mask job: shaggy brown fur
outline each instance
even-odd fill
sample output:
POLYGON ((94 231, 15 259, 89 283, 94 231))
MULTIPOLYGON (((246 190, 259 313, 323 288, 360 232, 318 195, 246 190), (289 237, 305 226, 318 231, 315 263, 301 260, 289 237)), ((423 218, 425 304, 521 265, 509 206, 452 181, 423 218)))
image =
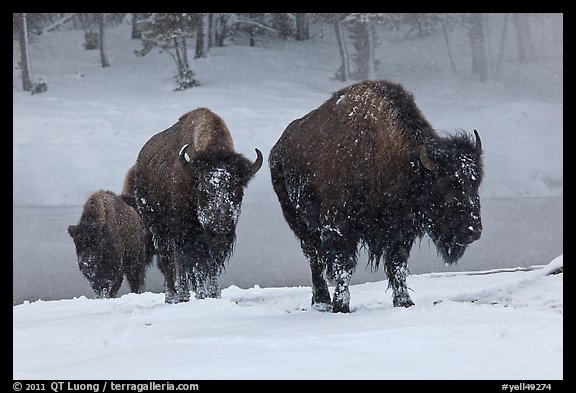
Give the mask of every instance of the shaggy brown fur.
POLYGON ((180 117, 179 121, 169 128, 151 137, 141 150, 131 174, 132 178, 124 184, 128 194, 132 188, 138 209, 153 235, 159 256, 159 266, 165 275, 166 302, 188 301, 190 286, 196 293, 196 297, 218 297, 220 292, 217 280, 226 259, 231 255, 235 234, 235 228, 243 195, 243 189, 262 164, 262 154, 256 149, 258 157, 254 164, 235 151, 230 132, 222 119, 207 108, 198 108, 180 117), (189 277, 193 277, 193 283, 188 282, 189 277))
POLYGON ((319 107, 288 126, 271 151, 269 161, 273 185, 287 222, 301 242, 302 248, 312 267, 313 304, 331 303, 323 273, 337 284, 332 307, 336 311, 348 311, 348 283, 356 265, 356 252, 358 244, 366 246, 374 269, 384 259, 389 282, 394 291, 394 306, 409 306, 413 304, 406 289, 407 260, 414 239, 428 233, 447 263, 454 263, 461 257, 467 245, 480 236, 481 228, 478 189, 482 176, 481 145, 477 132, 475 142, 464 132, 445 138, 438 135, 415 104, 413 96, 399 85, 388 81, 365 81, 342 89, 319 107))
POLYGON ((125 276, 132 292, 138 293, 143 286, 146 266, 146 233, 144 225, 138 213, 113 192, 101 190, 92 194, 85 203, 79 224, 69 226, 68 231, 75 243, 80 270, 89 281, 97 297, 115 297, 125 276))

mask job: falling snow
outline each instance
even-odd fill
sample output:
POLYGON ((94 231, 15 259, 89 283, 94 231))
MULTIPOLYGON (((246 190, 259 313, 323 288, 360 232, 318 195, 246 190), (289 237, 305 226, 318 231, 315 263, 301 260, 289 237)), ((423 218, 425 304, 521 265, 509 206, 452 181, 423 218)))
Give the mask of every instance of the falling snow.
MULTIPOLYGON (((563 127, 563 38, 546 47, 546 55, 520 65, 510 40, 500 80, 476 81, 469 76, 469 35, 450 34, 459 73, 452 72, 441 31, 410 41, 410 51, 403 44, 403 31, 381 34, 376 54, 380 62, 375 75, 402 83, 411 93, 431 124, 439 131, 476 128, 482 136, 485 171, 480 192, 485 233, 457 266, 444 267, 426 239, 412 249, 407 286, 415 307, 394 308, 384 273, 370 273, 361 259, 350 288, 351 314, 320 312, 311 307, 310 270, 280 211, 265 164, 246 191, 235 252, 222 277, 222 297, 165 305, 161 274, 156 267, 147 272, 147 293, 129 295, 124 287, 118 299, 94 299, 92 290, 79 271, 73 244, 65 229, 78 218, 83 202, 95 189, 121 190, 125 175, 149 137, 173 124, 175 119, 198 106, 207 106, 227 120, 238 151, 249 155, 257 146, 265 156, 287 125, 319 105, 347 84, 330 79, 340 62, 332 29, 312 26, 312 40, 258 42, 254 48, 239 42, 210 49, 210 56, 190 62, 202 86, 173 93, 170 59, 165 54, 151 53, 144 59, 133 56, 142 43, 131 39, 129 23, 106 30, 111 67, 101 68, 95 52, 82 49, 77 30, 38 35, 30 42, 33 76, 47 81, 49 90, 33 96, 20 90, 19 47, 14 40, 13 123, 13 379, 59 380, 66 379, 508 379, 552 380, 563 379, 563 274, 549 274, 562 267, 563 127)), ((212 177, 214 187, 224 181, 223 173, 212 177)), ((550 36, 540 29, 535 41, 550 36)), ((472 179, 479 175, 471 171, 465 175, 472 179)), ((299 199, 300 188, 289 197, 299 199)), ((341 95, 337 103, 352 99, 341 95)))

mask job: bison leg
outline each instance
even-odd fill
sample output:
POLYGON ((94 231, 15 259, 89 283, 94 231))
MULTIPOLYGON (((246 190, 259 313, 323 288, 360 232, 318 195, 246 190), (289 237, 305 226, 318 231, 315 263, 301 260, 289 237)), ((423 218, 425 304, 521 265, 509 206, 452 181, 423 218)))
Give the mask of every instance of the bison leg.
POLYGON ((312 278, 312 306, 318 310, 325 311, 330 309, 331 300, 324 274, 326 266, 324 261, 319 258, 320 238, 319 232, 308 228, 318 228, 318 218, 321 204, 314 202, 314 198, 307 188, 307 179, 285 173, 280 162, 276 160, 270 160, 270 168, 273 188, 276 193, 286 220, 291 229, 300 241, 303 253, 310 263, 312 278), (287 176, 292 180, 287 180, 287 176))
POLYGON ((406 278, 408 274, 407 262, 412 242, 402 242, 387 250, 386 257, 385 267, 388 280, 388 286, 392 288, 393 292, 393 307, 409 307, 414 305, 414 302, 411 300, 406 283, 406 278))
POLYGON ((323 311, 329 310, 331 301, 327 283, 324 277, 325 264, 317 257, 309 258, 312 275, 312 306, 317 309, 323 311))
POLYGON ((221 289, 218 281, 219 273, 219 269, 213 269, 197 264, 193 270, 193 286, 195 293, 196 299, 213 298, 221 298, 221 289))
POLYGON ((190 251, 190 263, 192 267, 191 278, 192 284, 192 288, 195 293, 196 299, 213 298, 220 298, 220 289, 217 279, 218 281, 219 270, 212 267, 212 264, 209 262, 210 258, 210 252, 205 244, 196 244, 194 248, 190 251))
POLYGON ((207 297, 219 299, 221 296, 221 291, 218 280, 218 275, 216 274, 209 274, 206 281, 206 293, 207 297))
POLYGON ((175 266, 174 273, 174 283, 177 295, 177 303, 189 301, 190 295, 190 283, 189 274, 186 267, 188 264, 189 255, 179 248, 174 251, 175 266))
POLYGON ((158 265, 164 276, 165 280, 165 303, 178 303, 188 301, 190 293, 188 276, 184 267, 184 258, 181 252, 177 250, 170 252, 170 248, 160 246, 158 254, 158 265))
POLYGON ((110 288, 108 295, 109 298, 114 298, 116 297, 121 285, 123 280, 123 276, 121 272, 114 278, 114 279, 110 288))
POLYGON ((144 249, 138 251, 126 252, 123 261, 123 271, 132 293, 141 293, 141 290, 144 286, 146 267, 146 253, 144 249))
POLYGON ((177 298, 177 293, 174 281, 173 267, 174 263, 163 252, 159 252, 158 257, 158 266, 164 276, 165 296, 165 303, 178 303, 177 298))
POLYGON ((312 279, 312 299, 311 303, 314 308, 320 311, 329 311, 331 308, 331 299, 327 283, 324 277, 324 272, 326 268, 325 262, 319 256, 319 250, 320 246, 319 235, 310 235, 301 231, 298 235, 301 240, 301 246, 303 253, 310 263, 312 279))
POLYGON ((349 285, 351 278, 356 266, 356 256, 357 240, 354 236, 352 231, 348 230, 345 220, 339 221, 332 219, 322 224, 321 239, 321 251, 322 257, 326 262, 328 278, 335 283, 335 288, 332 303, 332 311, 346 313, 350 312, 349 305, 350 298, 349 289, 349 285))
POLYGON ((127 273, 126 271, 126 278, 128 282, 130 289, 132 293, 140 293, 144 286, 146 266, 142 262, 141 264, 135 263, 130 265, 131 267, 127 273))
POLYGON ((343 313, 349 313, 350 311, 349 304, 350 300, 349 285, 354 269, 349 263, 343 263, 339 260, 332 262, 336 265, 335 270, 335 284, 336 282, 332 307, 334 313, 342 312, 343 313))
POLYGON ((219 299, 221 296, 221 291, 218 279, 222 269, 218 266, 223 266, 223 261, 218 261, 216 265, 210 266, 208 270, 208 274, 206 282, 206 286, 207 296, 211 298, 215 298, 219 299))
POLYGON ((206 283, 207 273, 206 268, 199 264, 195 264, 193 270, 193 287, 195 294, 196 299, 203 299, 208 296, 206 288, 206 283))

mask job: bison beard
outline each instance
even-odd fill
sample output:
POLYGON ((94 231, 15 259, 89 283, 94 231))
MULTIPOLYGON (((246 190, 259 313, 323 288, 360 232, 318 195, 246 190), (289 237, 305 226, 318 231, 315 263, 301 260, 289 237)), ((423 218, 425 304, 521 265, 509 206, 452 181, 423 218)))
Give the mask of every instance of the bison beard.
POLYGON ((443 138, 437 135, 416 106, 413 97, 399 85, 385 81, 365 81, 340 90, 321 106, 290 124, 272 149, 269 158, 272 182, 285 218, 301 244, 302 251, 309 261, 312 275, 312 305, 318 309, 349 313, 349 284, 357 263, 357 251, 359 244, 367 249, 371 266, 376 270, 382 260, 393 295, 393 306, 408 307, 414 304, 409 295, 406 280, 408 273, 407 262, 414 240, 428 234, 436 245, 438 252, 447 263, 455 263, 463 254, 467 246, 480 237, 481 227, 478 187, 482 178, 481 141, 475 130, 475 141, 463 132, 443 138), (325 277, 335 285, 332 302, 325 277))

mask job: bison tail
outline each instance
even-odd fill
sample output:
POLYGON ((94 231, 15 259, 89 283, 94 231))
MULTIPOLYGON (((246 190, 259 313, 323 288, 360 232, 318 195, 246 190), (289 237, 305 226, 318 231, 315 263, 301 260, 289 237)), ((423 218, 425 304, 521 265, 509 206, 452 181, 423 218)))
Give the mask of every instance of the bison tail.
POLYGON ((371 272, 376 272, 379 268, 382 262, 384 262, 384 245, 379 242, 375 239, 371 239, 369 240, 365 240, 362 246, 366 251, 368 255, 368 261, 366 267, 369 267, 371 272))
POLYGON ((284 216, 288 224, 297 237, 301 239, 306 236, 306 226, 300 223, 300 222, 296 208, 292 202, 289 195, 287 181, 283 167, 279 162, 270 160, 270 170, 273 188, 279 201, 284 216))

